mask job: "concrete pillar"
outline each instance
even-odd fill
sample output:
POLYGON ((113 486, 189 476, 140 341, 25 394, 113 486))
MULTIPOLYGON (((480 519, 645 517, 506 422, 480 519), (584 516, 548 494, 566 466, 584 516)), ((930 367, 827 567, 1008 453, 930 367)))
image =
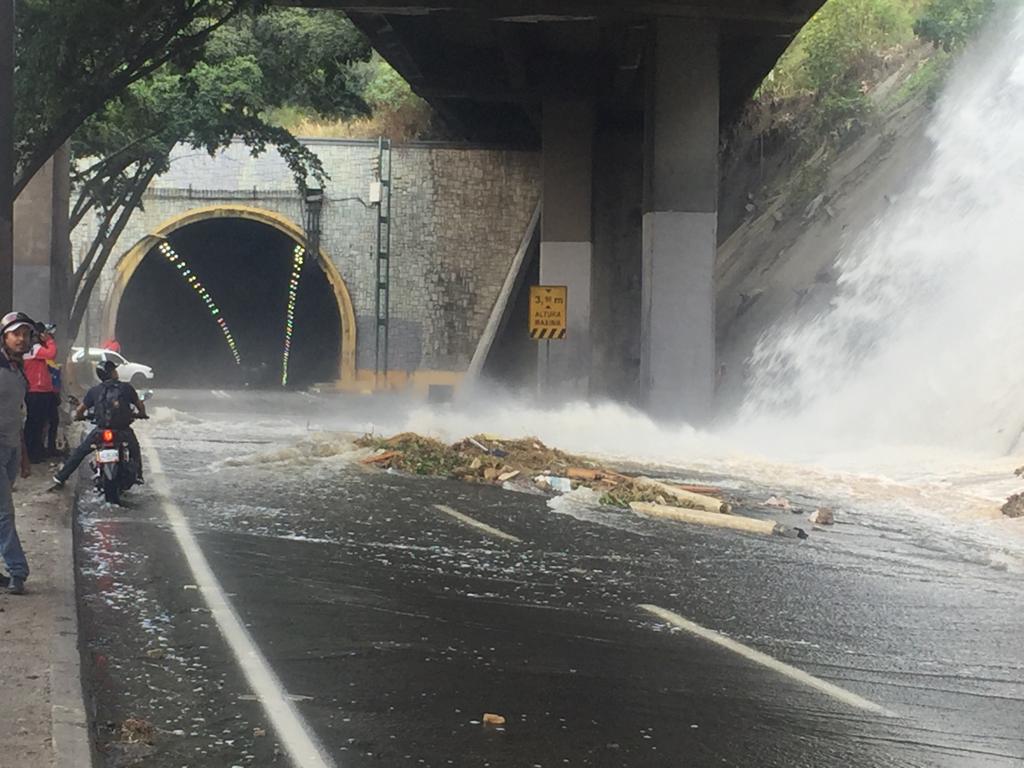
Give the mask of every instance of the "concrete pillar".
POLYGON ((541 224, 540 284, 567 286, 568 324, 566 339, 539 343, 538 373, 540 390, 547 395, 569 398, 584 398, 588 396, 591 364, 591 334, 590 327, 592 251, 591 205, 594 110, 592 103, 553 96, 545 99, 543 109, 542 143, 543 205, 541 224))
POLYGON ((594 244, 591 323, 593 359, 590 392, 593 399, 607 398, 634 405, 639 405, 642 270, 643 132, 642 115, 631 111, 609 112, 599 115, 595 132, 593 198, 593 236, 594 244))
POLYGON ((717 242, 719 111, 719 35, 717 22, 680 19, 658 19, 649 61, 645 130, 645 180, 641 333, 642 385, 648 410, 656 416, 698 423, 709 416, 714 388, 715 346, 714 321, 714 266, 717 242))
POLYGON ((14 210, 14 308, 29 314, 34 319, 41 321, 50 320, 50 258, 53 203, 53 162, 51 158, 33 177, 15 201, 14 210))

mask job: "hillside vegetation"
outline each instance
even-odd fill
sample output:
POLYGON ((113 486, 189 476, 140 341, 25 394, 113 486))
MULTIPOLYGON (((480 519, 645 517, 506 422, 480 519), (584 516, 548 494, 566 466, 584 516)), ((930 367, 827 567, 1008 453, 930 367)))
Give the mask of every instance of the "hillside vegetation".
POLYGON ((811 317, 828 306, 837 288, 837 261, 906 190, 930 155, 932 144, 927 133, 932 107, 957 57, 995 9, 993 0, 831 0, 806 26, 749 103, 743 118, 723 141, 716 276, 716 326, 722 381, 718 396, 722 406, 735 406, 744 396, 750 356, 760 336, 784 318, 811 317))
POLYGON ((802 206, 819 194, 835 157, 873 123, 914 99, 928 104, 936 98, 956 56, 993 11, 996 0, 829 0, 801 31, 750 102, 743 118, 727 141, 723 161, 724 235, 738 222, 729 202, 749 209, 754 201, 736 199, 736 190, 730 189, 730 177, 752 152, 757 155, 761 198, 783 192, 791 195, 793 206, 802 206))
POLYGON ((288 129, 296 135, 306 138, 334 138, 367 139, 383 136, 398 141, 437 137, 440 129, 428 104, 413 93, 409 85, 376 51, 369 60, 354 64, 351 68, 350 77, 370 111, 368 115, 347 118, 327 119, 307 109, 294 107, 276 110, 270 117, 272 121, 288 129))

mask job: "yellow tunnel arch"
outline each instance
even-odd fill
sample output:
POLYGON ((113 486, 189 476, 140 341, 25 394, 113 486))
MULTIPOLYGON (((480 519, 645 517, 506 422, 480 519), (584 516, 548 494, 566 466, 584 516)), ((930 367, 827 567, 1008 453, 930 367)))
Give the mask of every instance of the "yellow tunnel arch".
MULTIPOLYGON (((104 338, 115 337, 118 311, 125 289, 147 253, 163 239, 175 231, 201 221, 226 218, 239 218, 266 224, 285 234, 298 243, 305 244, 305 232, 288 218, 276 212, 240 204, 219 204, 189 210, 164 222, 157 229, 143 237, 124 254, 117 264, 114 282, 104 304, 102 319, 104 338)), ((342 326, 340 336, 339 369, 338 377, 341 384, 351 384, 356 379, 356 325, 354 309, 346 283, 322 247, 317 255, 317 261, 333 290, 337 303, 342 326)))

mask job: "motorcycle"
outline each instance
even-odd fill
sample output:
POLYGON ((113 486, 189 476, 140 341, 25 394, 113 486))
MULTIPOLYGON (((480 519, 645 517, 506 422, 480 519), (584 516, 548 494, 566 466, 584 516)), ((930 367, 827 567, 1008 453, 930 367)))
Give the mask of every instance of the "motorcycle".
MULTIPOLYGON (((105 428, 97 431, 97 440, 92 444, 93 454, 90 462, 95 490, 110 504, 119 504, 122 493, 128 490, 137 483, 139 468, 131 456, 129 444, 125 438, 125 430, 105 428)), ((140 399, 144 401, 152 396, 151 392, 140 393, 140 399)), ((95 423, 93 414, 89 412, 86 417, 95 423)))

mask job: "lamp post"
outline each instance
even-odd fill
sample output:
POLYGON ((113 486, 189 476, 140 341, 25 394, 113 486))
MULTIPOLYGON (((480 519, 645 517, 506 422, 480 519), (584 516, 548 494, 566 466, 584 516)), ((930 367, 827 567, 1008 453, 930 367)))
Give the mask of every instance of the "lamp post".
POLYGON ((15 36, 14 0, 0 0, 0 311, 7 311, 13 307, 13 271, 14 255, 13 251, 14 163, 13 147, 14 135, 14 45, 15 36))
POLYGON ((305 205, 305 231, 307 243, 307 251, 314 258, 318 258, 320 247, 321 223, 321 215, 324 198, 324 190, 317 188, 307 188, 304 199, 305 205))

